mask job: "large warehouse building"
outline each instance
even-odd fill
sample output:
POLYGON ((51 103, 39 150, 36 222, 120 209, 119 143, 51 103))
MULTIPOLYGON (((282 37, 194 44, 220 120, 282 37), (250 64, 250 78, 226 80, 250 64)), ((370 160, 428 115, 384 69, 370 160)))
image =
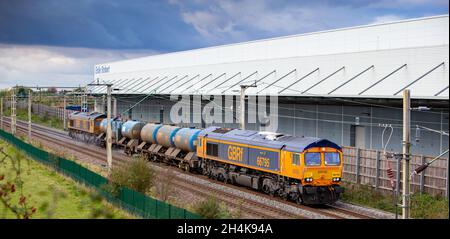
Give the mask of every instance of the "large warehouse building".
MULTIPOLYGON (((413 110, 411 114, 412 135, 414 141, 412 152, 417 154, 436 155, 449 148, 448 136, 439 132, 448 132, 449 115, 448 111, 449 101, 449 16, 445 15, 396 22, 347 28, 268 39, 151 56, 128 60, 99 64, 95 66, 95 82, 113 84, 114 96, 117 100, 116 112, 127 118, 145 121, 171 123, 170 110, 177 102, 172 95, 182 95, 193 98, 202 95, 213 95, 215 100, 225 95, 219 102, 220 109, 233 111, 234 119, 239 118, 239 102, 241 85, 256 85, 246 90, 247 108, 251 109, 257 96, 268 95, 277 96, 278 106, 276 116, 278 120, 278 132, 301 136, 314 136, 327 138, 343 145, 365 148, 381 149, 383 124, 391 124, 394 130, 387 149, 401 152, 402 122, 402 90, 410 88, 413 107, 426 106, 428 111, 413 110), (422 128, 419 140, 415 141, 416 127, 422 128), (436 131, 424 130, 425 127, 436 131)), ((229 127, 239 127, 239 120, 232 123, 184 122, 183 124, 198 127, 221 125, 229 127)), ((246 129, 260 130, 264 125, 260 119, 247 116, 246 129)), ((105 86, 89 86, 89 92, 94 95, 104 95, 107 91, 105 86)), ((194 99, 188 107, 195 108, 196 104, 194 99)), ((204 99, 201 104, 206 105, 212 102, 204 99)))

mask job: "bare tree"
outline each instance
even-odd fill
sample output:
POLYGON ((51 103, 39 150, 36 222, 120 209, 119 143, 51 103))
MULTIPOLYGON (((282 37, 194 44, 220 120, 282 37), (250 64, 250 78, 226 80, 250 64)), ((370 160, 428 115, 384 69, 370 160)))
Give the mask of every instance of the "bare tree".
POLYGON ((174 177, 175 177, 175 173, 172 170, 168 169, 164 169, 158 174, 157 179, 158 183, 155 185, 155 189, 157 194, 160 199, 161 200, 165 202, 169 200, 169 199, 172 195, 174 191, 172 182, 174 177))

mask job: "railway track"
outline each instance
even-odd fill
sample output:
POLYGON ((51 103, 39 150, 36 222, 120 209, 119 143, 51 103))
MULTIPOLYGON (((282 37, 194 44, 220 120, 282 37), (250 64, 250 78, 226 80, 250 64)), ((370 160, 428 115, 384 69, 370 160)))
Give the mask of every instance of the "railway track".
MULTIPOLYGON (((65 134, 59 132, 53 133, 51 130, 44 127, 35 127, 33 124, 32 129, 32 139, 38 138, 38 139, 78 152, 82 151, 83 154, 97 160, 98 161, 102 162, 102 166, 104 165, 106 156, 106 152, 101 152, 85 145, 81 142, 74 141, 72 138, 65 134)), ((28 126, 24 126, 23 123, 18 121, 17 125, 16 130, 24 135, 28 135, 28 126)), ((113 157, 113 165, 122 166, 125 162, 123 158, 113 157)), ((10 127, 10 122, 4 122, 4 126, 10 127)), ((99 162, 93 162, 98 163, 99 162)))
MULTIPOLYGON (((224 202, 228 207, 242 210, 243 213, 258 218, 310 218, 305 216, 275 207, 267 205, 257 201, 246 198, 240 198, 235 195, 216 188, 208 187, 202 184, 175 179, 173 183, 180 189, 191 192, 204 197, 220 195, 220 200, 224 202), (236 203, 241 199, 242 203, 236 203)), ((252 195, 274 201, 281 204, 285 204, 310 213, 319 215, 319 218, 344 219, 367 219, 372 217, 334 206, 327 206, 319 208, 301 205, 275 197, 260 193, 253 190, 234 185, 226 184, 210 179, 202 175, 189 174, 183 171, 167 166, 171 170, 175 170, 179 173, 203 179, 213 184, 218 185, 245 192, 252 195)), ((61 146, 70 150, 84 154, 90 158, 91 163, 98 164, 104 167, 106 162, 106 155, 105 151, 97 147, 92 147, 81 142, 74 141, 66 132, 35 124, 32 124, 32 138, 36 138, 50 143, 61 146)), ((128 156, 118 151, 114 151, 113 156, 113 165, 121 167, 129 160, 128 156)), ((21 121, 17 121, 17 131, 25 135, 28 135, 28 123, 21 121)), ((4 121, 4 125, 9 127, 10 122, 4 121)))
MULTIPOLYGON (((235 196, 232 194, 200 185, 194 185, 189 182, 179 180, 175 180, 173 183, 179 188, 183 188, 191 192, 202 195, 206 197, 212 196, 217 197, 217 195, 220 195, 220 201, 225 202, 228 206, 238 210, 242 210, 243 213, 253 215, 259 218, 267 219, 272 218, 282 218, 286 219, 293 218, 300 218, 304 219, 307 218, 296 214, 274 209, 270 207, 263 204, 259 204, 256 202, 248 200, 246 201, 242 201, 239 203, 235 196)), ((253 216, 249 218, 254 218, 253 216)))

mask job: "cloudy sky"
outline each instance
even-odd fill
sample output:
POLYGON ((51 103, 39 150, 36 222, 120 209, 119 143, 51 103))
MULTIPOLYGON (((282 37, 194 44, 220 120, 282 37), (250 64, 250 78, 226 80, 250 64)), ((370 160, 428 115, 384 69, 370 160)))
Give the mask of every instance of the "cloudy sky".
POLYGON ((286 35, 344 27, 435 15, 448 14, 448 0, 270 0, 263 1, 253 0, 228 1, 216 0, 177 0, 154 1, 135 0, 131 1, 117 0, 0 0, 0 88, 16 85, 65 86, 74 86, 85 84, 92 80, 94 64, 149 55, 286 35))

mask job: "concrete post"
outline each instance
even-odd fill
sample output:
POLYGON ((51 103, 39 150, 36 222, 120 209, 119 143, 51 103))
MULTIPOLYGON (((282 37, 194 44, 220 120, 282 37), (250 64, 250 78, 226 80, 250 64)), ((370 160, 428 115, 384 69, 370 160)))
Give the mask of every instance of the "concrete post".
POLYGON ((112 85, 107 85, 107 133, 106 137, 107 149, 107 156, 108 170, 108 174, 112 173, 111 172, 112 164, 112 139, 111 120, 111 90, 112 85))
POLYGON ((357 148, 356 153, 356 183, 359 184, 360 180, 360 150, 361 149, 357 148))
POLYGON ((117 98, 115 97, 113 97, 113 104, 112 113, 113 117, 117 117, 117 98))
MULTIPOLYGON (((420 173, 420 183, 419 192, 422 193, 424 192, 424 177, 425 171, 422 171, 421 175, 420 173)), ((421 156, 421 165, 424 165, 426 163, 425 158, 422 154, 421 156)))
POLYGON ((402 219, 408 219, 410 216, 410 184, 409 180, 410 152, 410 90, 404 90, 403 93, 403 166, 403 173, 402 177, 403 181, 402 190, 403 188, 402 199, 402 219))
POLYGON ((401 177, 401 157, 395 157, 397 165, 396 171, 397 169, 396 176, 396 189, 395 193, 396 207, 396 215, 395 219, 398 219, 398 209, 397 211, 398 205, 398 196, 400 193, 400 189, 401 181, 400 183, 401 177))
POLYGON ((448 159, 447 161, 447 171, 446 186, 446 198, 449 199, 449 188, 450 188, 449 184, 449 180, 450 174, 449 176, 450 170, 450 166, 449 168, 450 164, 448 159))
POLYGON ((65 130, 67 129, 66 116, 67 118, 66 109, 66 97, 64 94, 63 101, 63 129, 65 130))
POLYGON ((380 151, 376 151, 376 174, 375 183, 375 187, 377 190, 379 186, 380 170, 380 162, 381 158, 380 155, 381 155, 380 151))
POLYGON ((16 132, 16 97, 15 90, 14 88, 12 93, 11 108, 11 132, 14 136, 16 132))

